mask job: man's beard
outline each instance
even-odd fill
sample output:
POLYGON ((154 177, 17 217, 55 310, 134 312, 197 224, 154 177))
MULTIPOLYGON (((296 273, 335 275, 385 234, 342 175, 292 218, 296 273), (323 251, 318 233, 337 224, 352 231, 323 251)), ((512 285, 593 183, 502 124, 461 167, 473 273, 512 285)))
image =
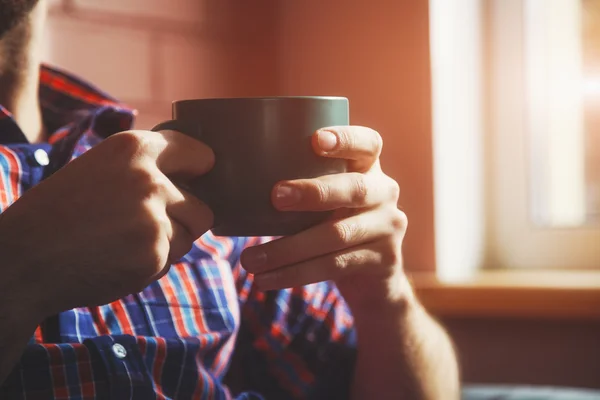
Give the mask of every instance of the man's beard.
POLYGON ((0 39, 20 22, 24 19, 37 3, 39 0, 0 0, 0 39))

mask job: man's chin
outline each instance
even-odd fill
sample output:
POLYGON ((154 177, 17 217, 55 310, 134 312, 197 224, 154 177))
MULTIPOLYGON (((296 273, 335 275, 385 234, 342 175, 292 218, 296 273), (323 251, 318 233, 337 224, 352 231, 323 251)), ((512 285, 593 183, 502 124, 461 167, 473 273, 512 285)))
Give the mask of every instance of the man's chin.
POLYGON ((0 39, 4 37, 9 32, 25 18, 38 2, 40 0, 0 0, 0 39))

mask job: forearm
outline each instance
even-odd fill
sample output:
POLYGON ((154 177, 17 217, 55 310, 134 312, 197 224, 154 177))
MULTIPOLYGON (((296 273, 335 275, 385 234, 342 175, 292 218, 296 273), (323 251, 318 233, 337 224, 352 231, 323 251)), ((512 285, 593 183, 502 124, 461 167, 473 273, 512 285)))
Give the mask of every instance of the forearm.
POLYGON ((27 315, 21 308, 3 294, 0 294, 0 302, 2 305, 0 309, 0 385, 2 384, 14 366, 19 360, 24 348, 36 329, 37 324, 34 320, 31 315, 27 315))
POLYGON ((37 301, 42 295, 42 291, 33 282, 38 281, 34 272, 14 260, 14 252, 7 250, 0 242, 0 254, 2 258, 2 266, 0 266, 0 272, 3 278, 0 282, 0 386, 19 359, 28 341, 34 333, 37 326, 43 319, 44 313, 39 304, 45 303, 46 305, 50 302, 37 301))
POLYGON ((352 391, 352 398, 357 400, 374 398, 381 399, 449 399, 459 399, 459 385, 458 368, 451 341, 444 331, 427 313, 414 297, 407 281, 404 285, 404 295, 377 308, 368 310, 355 307, 354 311, 358 338, 358 352, 352 391))

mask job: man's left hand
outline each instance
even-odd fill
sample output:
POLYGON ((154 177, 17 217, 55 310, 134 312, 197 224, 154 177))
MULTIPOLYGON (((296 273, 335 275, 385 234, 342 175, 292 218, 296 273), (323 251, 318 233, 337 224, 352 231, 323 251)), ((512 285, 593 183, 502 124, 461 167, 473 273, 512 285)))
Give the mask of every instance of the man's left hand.
POLYGON ((327 280, 334 281, 348 302, 352 305, 394 300, 402 296, 403 278, 401 247, 407 224, 406 215, 398 209, 399 185, 381 170, 379 159, 382 148, 382 137, 374 130, 358 126, 340 126, 321 129, 314 134, 312 142, 315 152, 320 156, 346 159, 348 167, 346 173, 329 175, 313 179, 303 179, 279 182, 273 189, 272 200, 275 207, 283 211, 314 211, 335 210, 333 217, 325 222, 292 236, 284 237, 262 245, 246 249, 242 255, 241 262, 245 269, 254 274, 255 283, 261 291, 294 287, 327 280))

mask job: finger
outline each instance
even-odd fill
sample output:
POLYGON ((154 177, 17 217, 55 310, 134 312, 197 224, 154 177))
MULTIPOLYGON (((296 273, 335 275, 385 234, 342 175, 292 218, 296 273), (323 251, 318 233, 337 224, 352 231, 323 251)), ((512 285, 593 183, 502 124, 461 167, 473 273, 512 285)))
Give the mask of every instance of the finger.
POLYGON ((212 227, 214 218, 212 212, 207 206, 194 196, 184 190, 172 185, 171 197, 167 200, 166 211, 171 223, 171 230, 169 260, 171 264, 177 262, 190 251, 193 245, 194 241, 204 234, 212 227))
MULTIPOLYGON (((171 261, 170 257, 169 260, 159 272, 147 280, 147 283, 142 287, 146 287, 153 282, 158 280, 160 279, 169 272, 170 268, 180 260, 175 261, 171 261)), ((180 257, 179 259, 183 258, 184 257, 180 257)))
POLYGON ((197 176, 202 175, 209 171, 214 166, 215 158, 212 149, 200 141, 179 132, 171 131, 160 131, 167 143, 156 159, 156 163, 160 170, 168 176, 197 176))
POLYGON ((154 192, 160 201, 166 216, 176 222, 187 230, 194 240, 201 236, 212 227, 213 221, 213 214, 206 204, 190 193, 174 184, 166 175, 156 169, 150 173, 153 179, 154 192))
POLYGON ((189 252, 195 240, 205 231, 204 227, 210 223, 205 221, 212 217, 209 213, 208 218, 203 217, 206 206, 201 205, 199 208, 193 203, 199 203, 199 201, 187 197, 193 197, 181 192, 172 184, 163 184, 161 196, 157 196, 146 202, 148 209, 152 216, 152 219, 162 227, 162 232, 164 232, 165 240, 160 247, 163 254, 167 256, 166 264, 169 265, 177 261, 182 257, 189 252))
POLYGON ((348 166, 351 171, 364 172, 368 170, 377 162, 382 150, 382 139, 378 132, 370 128, 359 126, 335 126, 320 129, 312 136, 312 143, 317 154, 327 157, 340 158, 349 160, 348 166))
POLYGON ((171 220, 171 235, 170 239, 169 264, 172 264, 177 262, 187 254, 191 249, 196 238, 188 229, 173 218, 171 220))
POLYGON ((260 291, 275 290, 302 286, 328 280, 338 281, 349 274, 355 273, 358 269, 367 268, 374 274, 391 274, 391 268, 382 268, 382 267, 395 265, 397 253, 386 251, 382 244, 366 244, 298 263, 275 270, 254 275, 254 282, 260 291))
POLYGON ((210 170, 214 164, 214 153, 207 145, 182 133, 168 130, 159 132, 138 130, 125 132, 115 135, 114 139, 126 141, 130 140, 133 146, 144 156, 149 157, 164 174, 171 177, 175 176, 187 178, 198 176, 204 174, 210 170))
POLYGON ((354 172, 328 175, 312 179, 303 179, 278 183, 272 191, 272 203, 278 210, 315 211, 332 210, 340 208, 369 208, 387 202, 397 203, 399 195, 399 186, 394 180, 382 174, 365 174, 354 172))
POLYGON ((276 270, 282 267, 303 262, 324 255, 390 237, 400 242, 407 225, 406 215, 398 209, 389 210, 377 209, 339 220, 330 220, 292 236, 285 237, 257 246, 246 248, 241 256, 241 264, 248 271, 255 274, 276 270))
POLYGON ((214 220, 213 214, 209 207, 193 195, 186 191, 173 185, 172 193, 166 205, 166 210, 169 217, 175 221, 179 225, 186 229, 193 241, 200 237, 212 227, 214 220))

